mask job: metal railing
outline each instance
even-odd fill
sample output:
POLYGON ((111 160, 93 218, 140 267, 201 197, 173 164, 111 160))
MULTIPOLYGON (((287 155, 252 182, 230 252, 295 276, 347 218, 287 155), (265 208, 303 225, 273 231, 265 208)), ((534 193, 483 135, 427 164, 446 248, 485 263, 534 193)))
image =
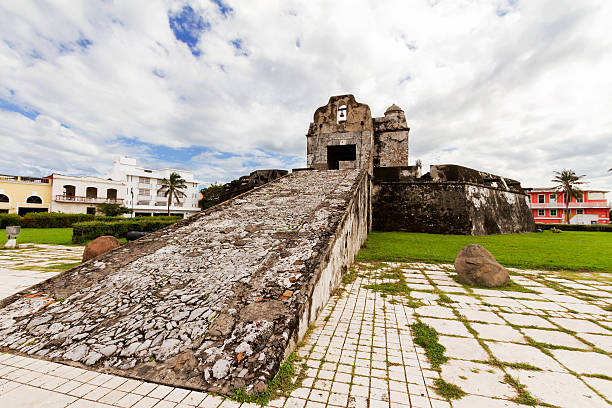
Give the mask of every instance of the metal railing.
POLYGON ((123 204, 123 199, 114 198, 96 197, 90 197, 67 195, 56 195, 55 200, 59 202, 65 202, 88 203, 98 203, 119 204, 123 204))

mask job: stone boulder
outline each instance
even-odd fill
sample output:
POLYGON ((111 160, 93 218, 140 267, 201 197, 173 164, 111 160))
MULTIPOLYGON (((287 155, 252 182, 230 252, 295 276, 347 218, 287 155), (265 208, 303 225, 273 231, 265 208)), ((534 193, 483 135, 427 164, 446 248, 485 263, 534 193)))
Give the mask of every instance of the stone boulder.
POLYGON ((97 238, 92 241, 85 247, 83 255, 82 262, 85 262, 98 256, 104 253, 117 248, 120 246, 119 240, 113 236, 102 236, 97 238))
POLYGON ((459 281, 466 284, 487 287, 495 287, 508 285, 509 279, 509 273, 503 266, 498 263, 490 252, 479 244, 470 244, 461 249, 455 260, 454 265, 457 272, 459 281))

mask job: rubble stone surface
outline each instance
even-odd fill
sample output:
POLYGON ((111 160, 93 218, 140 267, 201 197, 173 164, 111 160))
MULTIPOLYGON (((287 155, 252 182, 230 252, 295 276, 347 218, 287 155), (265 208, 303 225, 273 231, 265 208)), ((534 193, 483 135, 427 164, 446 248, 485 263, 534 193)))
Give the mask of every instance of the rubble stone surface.
POLYGON ((247 392, 271 379, 284 359, 326 302, 334 282, 322 268, 329 264, 336 270, 343 270, 353 259, 336 257, 337 248, 349 248, 355 255, 368 228, 358 225, 363 234, 354 234, 351 228, 340 234, 348 219, 366 225, 368 217, 355 218, 354 204, 368 174, 359 170, 339 170, 330 172, 308 171, 294 173, 162 230, 155 232, 0 302, 0 347, 28 355, 85 366, 105 372, 120 374, 162 383, 225 393, 244 386, 247 392))

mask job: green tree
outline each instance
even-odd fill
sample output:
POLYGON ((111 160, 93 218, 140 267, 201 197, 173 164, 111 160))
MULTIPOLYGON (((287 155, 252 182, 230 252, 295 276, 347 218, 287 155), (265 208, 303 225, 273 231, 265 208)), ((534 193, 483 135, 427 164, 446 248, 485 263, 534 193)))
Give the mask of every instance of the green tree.
POLYGON ((102 213, 106 216, 118 216, 124 214, 131 213, 130 209, 119 204, 111 203, 101 203, 97 205, 98 211, 102 213))
POLYGON ((223 185, 214 183, 207 187, 200 190, 202 197, 199 201, 199 205, 202 210, 206 209, 211 207, 217 204, 221 201, 221 193, 223 189, 223 185))
POLYGON ((183 190, 187 189, 186 182, 178 173, 174 172, 170 174, 169 179, 163 178, 161 186, 158 190, 158 193, 162 192, 167 199, 167 205, 168 217, 170 214, 170 206, 174 197, 177 204, 181 203, 180 199, 186 196, 183 190))
POLYGON ((582 197, 582 191, 577 185, 586 184, 585 182, 580 180, 586 176, 584 175, 578 175, 572 170, 564 170, 554 172, 555 176, 551 181, 558 184, 555 185, 555 189, 564 193, 565 213, 565 223, 569 224, 570 215, 569 210, 569 204, 572 198, 576 198, 577 199, 582 197))

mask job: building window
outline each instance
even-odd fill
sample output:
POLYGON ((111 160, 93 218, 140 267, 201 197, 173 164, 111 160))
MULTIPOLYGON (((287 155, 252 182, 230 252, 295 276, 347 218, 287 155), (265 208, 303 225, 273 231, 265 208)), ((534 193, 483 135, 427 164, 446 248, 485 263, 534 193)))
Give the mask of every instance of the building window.
POLYGON ((89 198, 97 198, 97 188, 95 187, 87 187, 86 190, 86 197, 89 198))
POLYGON ((107 189, 107 198, 110 199, 117 199, 117 191, 118 190, 110 188, 112 189, 107 189))
POLYGON ((26 203, 37 204, 41 204, 43 203, 41 198, 37 196, 31 196, 26 199, 26 203))
POLYGON ((549 200, 550 202, 554 202, 558 201, 555 199, 557 198, 556 194, 550 194, 549 196, 549 200))
POLYGON ((144 184, 148 184, 150 183, 150 179, 145 177, 140 177, 139 180, 139 182, 144 184))
POLYGON ((150 196, 150 190, 148 189, 139 189, 139 195, 148 196, 150 196))
POLYGON ((95 215, 96 211, 96 208, 94 207, 87 207, 87 214, 95 215))
POLYGON ((0 194, 0 203, 9 203, 9 198, 8 196, 4 194, 0 194))
POLYGON ((545 216, 545 210, 541 209, 539 210, 538 211, 538 216, 541 217, 545 216))
POLYGON ((551 209, 550 212, 550 216, 557 216, 557 210, 555 209, 551 209))
POLYGON ((67 197, 74 197, 76 194, 76 189, 74 185, 64 185, 63 188, 63 195, 67 197))
POLYGON ((576 212, 576 214, 581 215, 579 214, 584 214, 584 210, 582 209, 577 209, 576 212))
POLYGON ((545 195, 543 194, 539 194, 538 197, 538 203, 545 203, 545 195))
POLYGON ((580 203, 584 202, 584 198, 582 195, 576 198, 576 202, 580 203))

